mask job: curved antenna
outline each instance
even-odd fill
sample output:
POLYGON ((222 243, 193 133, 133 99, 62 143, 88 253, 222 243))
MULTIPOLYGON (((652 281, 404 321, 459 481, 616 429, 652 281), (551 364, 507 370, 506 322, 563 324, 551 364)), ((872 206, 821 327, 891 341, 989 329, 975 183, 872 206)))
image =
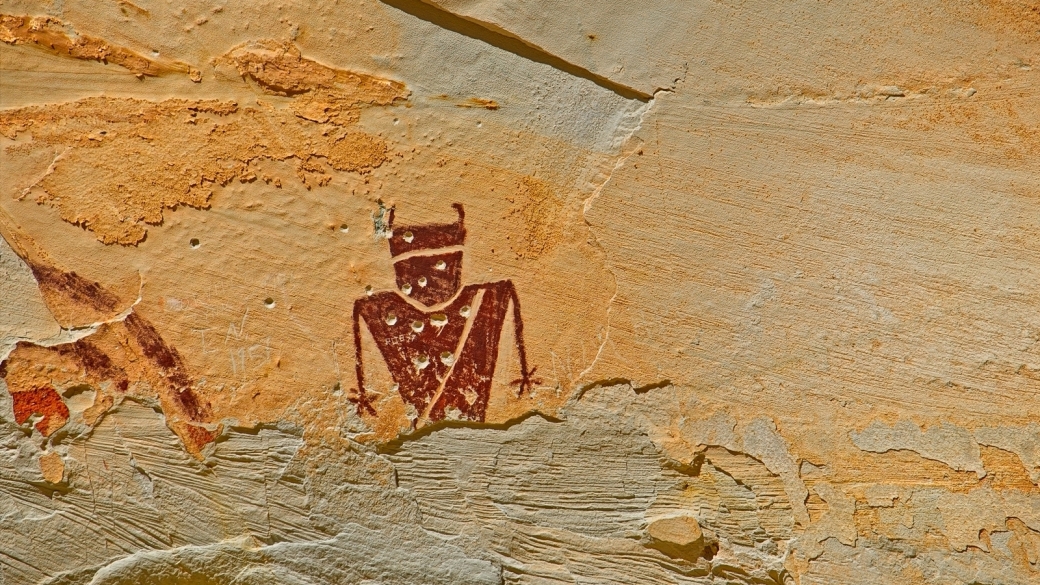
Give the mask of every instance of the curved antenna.
POLYGON ((461 203, 453 203, 452 206, 456 211, 458 216, 457 224, 462 225, 464 222, 465 214, 463 206, 461 203))

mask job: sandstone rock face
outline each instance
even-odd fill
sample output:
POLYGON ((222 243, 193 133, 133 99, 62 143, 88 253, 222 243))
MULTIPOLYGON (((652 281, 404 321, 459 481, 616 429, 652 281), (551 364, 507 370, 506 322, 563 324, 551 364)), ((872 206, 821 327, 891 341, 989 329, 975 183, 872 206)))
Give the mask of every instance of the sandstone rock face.
POLYGON ((437 0, 322 0, 307 2, 8 1, 0 9, 0 584, 360 584, 471 583, 1024 584, 1040 582, 1040 60, 1040 5, 1031 0, 876 2, 437 0))

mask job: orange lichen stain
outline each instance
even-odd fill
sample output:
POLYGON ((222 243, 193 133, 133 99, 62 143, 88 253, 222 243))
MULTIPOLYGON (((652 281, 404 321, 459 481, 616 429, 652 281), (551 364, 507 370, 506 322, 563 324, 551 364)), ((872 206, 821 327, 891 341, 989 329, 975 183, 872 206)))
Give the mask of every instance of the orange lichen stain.
POLYGON ((481 108, 494 111, 499 109, 499 104, 494 100, 472 97, 465 101, 456 105, 456 107, 465 108, 481 108))
POLYGON ((35 414, 43 417, 36 423, 35 428, 44 436, 49 436, 68 422, 70 412, 57 392, 52 386, 45 386, 30 389, 17 391, 11 387, 14 416, 16 424, 22 424, 35 414))
POLYGON ((515 194, 507 198, 514 205, 508 210, 509 215, 521 220, 522 230, 507 236, 511 248, 518 259, 535 259, 552 251, 559 243, 564 233, 559 221, 564 201, 557 195, 549 184, 534 177, 522 177, 517 182, 515 194))
MULTIPOLYGON (((471 97, 464 100, 456 102, 455 106, 460 108, 475 109, 485 109, 494 111, 500 108, 498 102, 488 99, 475 97, 471 97)), ((454 101, 452 97, 447 94, 439 94, 431 98, 440 101, 454 101)))
POLYGON ((0 15, 0 41, 10 44, 24 44, 34 46, 62 56, 83 60, 90 60, 118 65, 125 68, 139 77, 154 77, 170 72, 187 72, 187 66, 181 63, 158 63, 124 47, 111 45, 105 40, 87 35, 77 35, 71 38, 67 32, 67 24, 55 18, 44 16, 39 17, 8 15, 0 15))
POLYGON ((241 76, 254 82, 266 93, 296 98, 289 108, 298 116, 314 122, 343 124, 354 124, 358 121, 360 104, 386 106, 405 99, 409 93, 403 83, 356 72, 333 68, 303 57, 298 48, 291 44, 268 40, 261 40, 241 45, 226 53, 222 59, 235 67, 241 76))
POLYGON ((50 452, 41 456, 39 460, 41 471, 45 481, 54 484, 60 483, 64 477, 64 471, 65 467, 60 455, 55 452, 50 452))
POLYGON ((980 453, 987 476, 983 479, 983 483, 996 490, 1005 491, 1018 491, 1030 493, 1040 493, 1040 488, 1032 482, 1021 459, 1016 454, 994 447, 983 445, 980 448, 980 453))
POLYGON ((57 105, 28 107, 0 113, 0 134, 10 139, 29 132, 33 139, 7 148, 12 155, 47 148, 56 156, 50 172, 32 188, 37 202, 57 208, 62 219, 90 230, 105 244, 136 245, 146 237, 146 225, 159 225, 163 220, 163 211, 183 205, 207 210, 215 189, 236 180, 248 181, 256 176, 256 164, 266 160, 295 162, 297 176, 308 187, 329 183, 332 171, 366 172, 381 165, 389 156, 386 141, 342 125, 320 124, 282 109, 240 108, 235 102, 170 100, 156 103, 142 100, 98 97, 57 105))

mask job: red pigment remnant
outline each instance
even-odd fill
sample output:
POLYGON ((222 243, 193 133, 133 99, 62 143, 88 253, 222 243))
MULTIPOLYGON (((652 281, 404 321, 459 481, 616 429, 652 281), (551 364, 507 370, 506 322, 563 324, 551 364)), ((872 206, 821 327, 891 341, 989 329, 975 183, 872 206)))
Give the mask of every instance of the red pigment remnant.
MULTIPOLYGON (((132 312, 124 321, 127 330, 135 339, 143 355, 150 360, 165 383, 165 395, 190 422, 205 422, 210 416, 209 405, 201 402, 191 389, 192 381, 177 350, 167 345, 158 332, 150 323, 136 314, 132 312)), ((200 447, 214 438, 213 434, 209 433, 208 437, 198 445, 200 447)), ((199 439, 203 435, 199 433, 193 433, 192 438, 199 439)))
POLYGON ((52 267, 30 262, 29 266, 41 288, 50 289, 76 303, 89 306, 99 311, 110 311, 118 307, 118 297, 106 290, 98 283, 89 281, 73 272, 66 272, 52 267))
POLYGON ((70 412, 54 388, 48 386, 26 391, 17 392, 12 394, 15 420, 17 424, 22 424, 35 414, 43 417, 35 426, 44 436, 48 436, 63 426, 68 420, 70 412))
MULTIPOLYGON (((218 433, 203 427, 211 418, 210 405, 200 400, 192 389, 193 381, 180 354, 165 342, 154 326, 138 314, 131 312, 123 321, 104 324, 94 334, 76 342, 45 347, 21 341, 6 361, 0 363, 0 377, 5 379, 15 401, 16 420, 21 423, 35 412, 45 417, 37 426, 45 436, 67 423, 69 412, 52 386, 73 383, 86 383, 98 389, 103 381, 111 381, 118 393, 129 392, 131 382, 144 382, 158 394, 168 425, 182 440, 190 453, 197 456, 205 445, 213 441, 218 433), (24 364, 26 359, 45 362, 53 357, 59 358, 56 362, 79 367, 64 371, 61 379, 53 378, 58 373, 38 369, 44 364, 24 364)), ((119 305, 118 297, 97 283, 93 283, 75 274, 41 263, 29 263, 43 292, 51 295, 52 307, 72 306, 110 311, 119 305)))
POLYGON ((528 371, 519 301, 513 283, 509 280, 461 287, 462 252, 445 248, 463 245, 465 239, 464 214, 461 204, 454 204, 460 218, 453 224, 412 226, 393 228, 393 209, 389 217, 391 255, 395 257, 395 270, 398 290, 381 292, 355 302, 353 315, 358 391, 356 402, 358 410, 377 415, 365 390, 361 342, 361 321, 368 327, 404 401, 414 407, 417 417, 412 420, 413 427, 445 419, 449 409, 456 409, 464 420, 484 421, 497 360, 499 341, 510 303, 513 308, 515 336, 522 378, 514 382, 520 395, 538 381, 532 379, 534 368, 528 371))

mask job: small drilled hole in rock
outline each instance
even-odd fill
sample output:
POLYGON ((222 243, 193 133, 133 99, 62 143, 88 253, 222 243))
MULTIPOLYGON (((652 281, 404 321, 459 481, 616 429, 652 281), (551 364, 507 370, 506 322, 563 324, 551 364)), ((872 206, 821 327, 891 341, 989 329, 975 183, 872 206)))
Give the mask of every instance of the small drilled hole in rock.
POLYGON ((426 277, 420 277, 417 282, 417 284, 421 287, 426 287, 427 285, 427 281, 426 277))
POLYGON ((438 270, 445 270, 447 266, 445 261, 441 260, 435 264, 435 268, 438 270))
POLYGON ((459 312, 462 317, 468 317, 471 311, 470 306, 466 305, 461 308, 459 312))
POLYGON ((341 224, 339 227, 340 232, 344 233, 348 233, 349 231, 349 226, 346 224, 341 224))
POLYGON ((269 297, 268 297, 264 299, 263 303, 265 307, 269 309, 274 308, 276 303, 275 302, 273 298, 269 297))
POLYGON ((395 313, 391 312, 387 314, 385 318, 385 322, 389 325, 395 325, 397 321, 397 317, 395 313))
POLYGON ((373 293, 373 287, 370 285, 366 285, 365 290, 366 295, 371 296, 373 293))
POLYGON ((410 295, 412 291, 412 288, 410 284, 405 284, 405 285, 401 287, 401 291, 406 295, 410 295))
POLYGON ((190 239, 189 244, 192 249, 196 249, 200 247, 201 243, 199 239, 197 238, 194 238, 190 239))
POLYGON ((407 231, 403 234, 403 238, 406 243, 411 243, 414 239, 414 235, 411 231, 407 231))
POLYGON ((411 323, 411 327, 416 333, 423 331, 424 327, 424 323, 421 321, 416 320, 411 323))

